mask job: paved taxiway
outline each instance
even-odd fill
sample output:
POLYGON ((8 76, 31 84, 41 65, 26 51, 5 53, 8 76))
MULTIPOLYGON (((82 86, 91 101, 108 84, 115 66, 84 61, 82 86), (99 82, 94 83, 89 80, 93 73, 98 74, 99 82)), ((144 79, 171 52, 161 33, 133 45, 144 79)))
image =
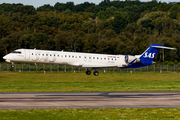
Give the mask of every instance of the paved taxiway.
POLYGON ((115 108, 120 107, 118 108, 135 107, 146 107, 144 108, 151 107, 180 107, 180 92, 59 92, 55 93, 51 92, 53 93, 0 93, 0 109, 23 109, 44 108, 115 108))

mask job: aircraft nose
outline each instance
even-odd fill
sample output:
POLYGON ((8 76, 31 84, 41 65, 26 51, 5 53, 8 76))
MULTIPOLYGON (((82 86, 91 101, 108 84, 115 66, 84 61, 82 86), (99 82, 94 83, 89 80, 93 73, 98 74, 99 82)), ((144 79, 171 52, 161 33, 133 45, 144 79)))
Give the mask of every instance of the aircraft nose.
POLYGON ((3 57, 3 59, 7 59, 7 55, 3 57))
POLYGON ((6 55, 2 58, 5 59, 6 62, 10 62, 10 56, 8 55, 6 55))

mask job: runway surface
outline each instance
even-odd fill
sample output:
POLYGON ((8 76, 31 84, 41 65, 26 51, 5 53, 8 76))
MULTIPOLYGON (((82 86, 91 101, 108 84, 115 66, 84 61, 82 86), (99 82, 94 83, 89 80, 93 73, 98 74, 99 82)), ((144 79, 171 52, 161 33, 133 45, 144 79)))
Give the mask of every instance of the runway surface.
POLYGON ((156 107, 160 108, 167 107, 180 107, 180 92, 59 92, 55 93, 51 92, 53 93, 0 93, 0 109, 27 109, 48 108, 128 108, 126 107, 132 108, 136 107, 149 108, 156 107))

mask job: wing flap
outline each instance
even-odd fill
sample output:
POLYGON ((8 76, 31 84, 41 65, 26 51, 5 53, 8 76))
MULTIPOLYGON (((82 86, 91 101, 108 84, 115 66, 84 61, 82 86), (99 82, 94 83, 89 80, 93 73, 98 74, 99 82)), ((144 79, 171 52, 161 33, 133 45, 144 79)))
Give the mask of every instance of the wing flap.
POLYGON ((100 64, 85 64, 83 65, 82 66, 82 67, 89 68, 100 68, 113 67, 118 67, 114 65, 110 65, 100 64))

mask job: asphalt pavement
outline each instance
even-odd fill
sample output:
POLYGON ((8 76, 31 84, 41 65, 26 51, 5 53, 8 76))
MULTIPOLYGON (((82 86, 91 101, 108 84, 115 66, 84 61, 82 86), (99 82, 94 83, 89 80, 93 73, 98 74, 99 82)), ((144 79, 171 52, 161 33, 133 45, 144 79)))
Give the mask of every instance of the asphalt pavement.
POLYGON ((31 109, 50 108, 165 108, 176 107, 180 107, 180 91, 175 91, 177 92, 64 92, 36 93, 0 93, 0 109, 31 109))

